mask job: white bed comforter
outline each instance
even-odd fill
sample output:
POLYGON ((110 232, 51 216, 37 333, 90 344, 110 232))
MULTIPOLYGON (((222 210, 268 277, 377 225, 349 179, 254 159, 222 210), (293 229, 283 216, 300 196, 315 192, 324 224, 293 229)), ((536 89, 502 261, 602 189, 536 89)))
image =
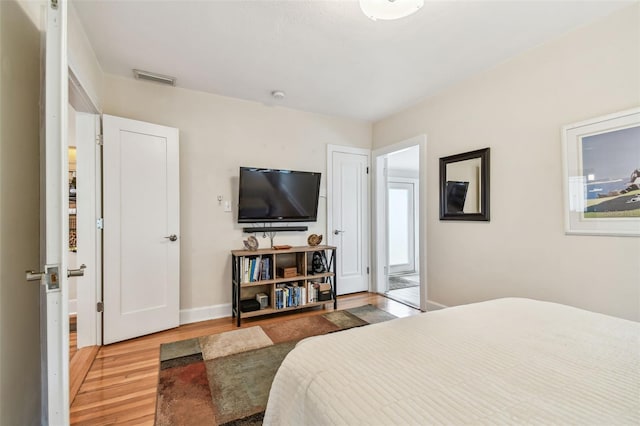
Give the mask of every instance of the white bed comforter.
POLYGON ((264 419, 264 425, 312 425, 319 424, 378 425, 473 424, 640 425, 640 323, 625 320, 552 303, 510 298, 456 307, 307 339, 299 343, 283 362, 273 382, 264 419))

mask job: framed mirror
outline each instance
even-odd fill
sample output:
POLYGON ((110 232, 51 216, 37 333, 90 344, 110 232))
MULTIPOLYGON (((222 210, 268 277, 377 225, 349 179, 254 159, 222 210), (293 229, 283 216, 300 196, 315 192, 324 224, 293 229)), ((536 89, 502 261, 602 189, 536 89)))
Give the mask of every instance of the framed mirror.
POLYGON ((439 172, 440 188, 440 220, 489 221, 489 190, 490 186, 489 177, 489 147, 478 150, 440 158, 439 172))

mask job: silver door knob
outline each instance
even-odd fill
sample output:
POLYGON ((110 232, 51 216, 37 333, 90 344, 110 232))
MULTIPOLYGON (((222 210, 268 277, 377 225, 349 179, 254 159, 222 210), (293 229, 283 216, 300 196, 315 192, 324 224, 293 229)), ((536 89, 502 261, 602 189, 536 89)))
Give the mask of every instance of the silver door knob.
POLYGON ((343 233, 346 231, 342 230, 336 230, 338 229, 334 230, 334 235, 340 235, 338 234, 343 233))
POLYGON ((36 272, 32 270, 27 270, 26 273, 26 280, 29 281, 39 281, 43 278, 42 277, 46 275, 46 272, 36 272))
POLYGON ((80 277, 84 276, 84 270, 86 269, 86 265, 82 263, 78 269, 68 269, 67 276, 68 277, 80 277))
POLYGON ((173 242, 177 241, 178 238, 177 237, 175 234, 172 234, 172 235, 164 237, 164 238, 168 239, 173 242))

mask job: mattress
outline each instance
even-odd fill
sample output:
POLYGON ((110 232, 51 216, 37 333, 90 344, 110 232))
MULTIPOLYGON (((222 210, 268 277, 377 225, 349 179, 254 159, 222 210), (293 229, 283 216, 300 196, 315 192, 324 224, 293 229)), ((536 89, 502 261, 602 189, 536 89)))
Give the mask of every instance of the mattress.
POLYGON ((508 298, 450 308, 303 340, 284 360, 273 382, 264 419, 264 425, 420 425, 430 424, 473 425, 519 424, 640 425, 640 323, 625 320, 557 304, 526 299, 508 298))

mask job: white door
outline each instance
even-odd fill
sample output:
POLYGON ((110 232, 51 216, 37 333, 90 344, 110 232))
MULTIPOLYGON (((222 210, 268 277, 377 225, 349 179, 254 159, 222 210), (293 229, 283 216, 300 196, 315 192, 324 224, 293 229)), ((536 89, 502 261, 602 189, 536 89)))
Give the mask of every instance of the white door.
POLYGON ((337 247, 336 271, 337 289, 338 295, 364 291, 368 291, 369 287, 368 273, 369 263, 368 241, 369 237, 369 185, 368 172, 370 155, 368 150, 329 145, 327 171, 328 243, 337 247))
POLYGON ((40 303, 42 374, 42 423, 54 425, 67 424, 69 420, 69 347, 67 258, 68 254, 68 178, 67 113, 68 103, 67 99, 66 20, 67 15, 66 2, 47 2, 47 18, 45 60, 45 114, 44 145, 41 175, 43 180, 41 192, 43 218, 41 222, 42 236, 41 242, 42 264, 41 274, 28 274, 27 279, 41 281, 40 303))
POLYGON ((104 276, 104 336, 104 343, 108 344, 179 326, 179 258, 180 254, 179 227, 179 168, 178 129, 116 117, 103 115, 103 148, 104 276))
POLYGON ((415 271, 415 193, 415 185, 411 182, 407 182, 389 181, 387 192, 388 246, 388 258, 389 272, 392 274, 409 273, 415 271))

